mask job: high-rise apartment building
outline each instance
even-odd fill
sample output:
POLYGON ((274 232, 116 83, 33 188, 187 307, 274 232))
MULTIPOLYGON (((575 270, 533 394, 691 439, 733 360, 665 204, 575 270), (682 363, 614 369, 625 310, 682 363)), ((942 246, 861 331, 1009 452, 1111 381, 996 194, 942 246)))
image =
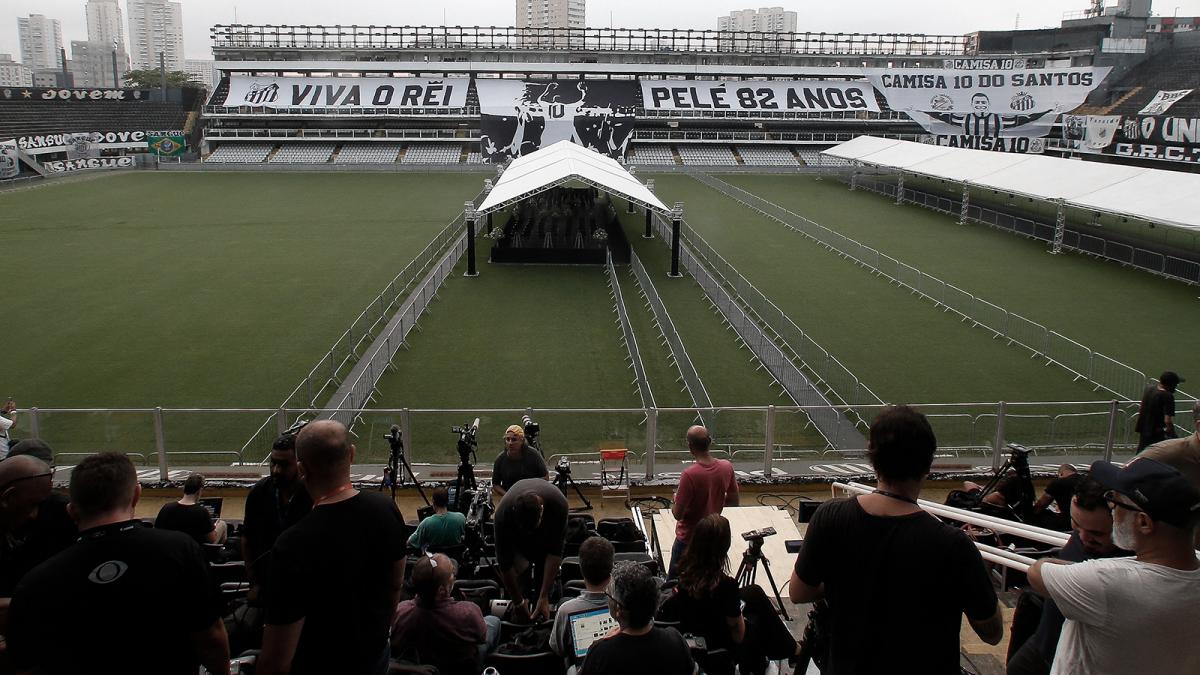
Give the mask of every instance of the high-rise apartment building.
POLYGON ((184 71, 190 75, 192 80, 199 82, 206 86, 210 91, 215 88, 219 81, 218 72, 215 67, 215 61, 210 59, 187 59, 185 62, 184 71))
POLYGON ((516 0, 516 28, 576 28, 583 29, 586 25, 586 0, 516 0))
POLYGON ((164 0, 127 0, 131 65, 135 69, 157 68, 159 64, 159 54, 163 55, 166 68, 171 71, 181 71, 184 66, 183 20, 181 3, 164 0))
POLYGON ((754 32, 787 33, 797 32, 797 13, 793 11, 785 11, 783 7, 769 7, 756 10, 748 9, 732 12, 727 16, 718 17, 718 30, 725 31, 754 32))
POLYGON ((62 57, 63 42, 60 21, 39 14, 32 14, 27 17, 17 18, 22 63, 33 71, 44 70, 61 70, 63 66, 62 57))
POLYGON ((29 87, 33 85, 33 78, 32 71, 26 66, 20 63, 14 62, 10 54, 0 54, 0 86, 7 87, 29 87))
POLYGON ((125 42, 124 25, 120 8, 117 0, 88 0, 86 7, 88 37, 87 41, 72 41, 71 69, 77 87, 119 87, 123 85, 123 78, 129 70, 129 58, 125 42), (114 56, 116 65, 114 74, 114 56))

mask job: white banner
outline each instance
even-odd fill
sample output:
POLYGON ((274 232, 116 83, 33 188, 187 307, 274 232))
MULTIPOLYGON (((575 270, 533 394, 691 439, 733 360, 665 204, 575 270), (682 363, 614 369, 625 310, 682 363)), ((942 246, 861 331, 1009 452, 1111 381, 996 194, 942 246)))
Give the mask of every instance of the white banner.
POLYGON ((1155 97, 1142 109, 1137 113, 1138 115, 1149 116, 1160 115, 1164 113, 1176 102, 1182 99, 1192 93, 1193 89, 1180 90, 1158 91, 1155 97))
POLYGON ((357 108, 459 108, 466 106, 469 78, 424 79, 400 78, 259 77, 233 76, 224 103, 213 101, 214 105, 280 108, 296 107, 357 108))
POLYGON ((1041 137, 1048 133, 1059 114, 1071 111, 1080 105, 1110 72, 1110 67, 1078 68, 991 70, 889 69, 863 69, 870 81, 885 98, 892 109, 905 113, 932 134, 954 136, 1041 137))
POLYGON ((1102 116, 1088 115, 1086 121, 1084 139, 1084 146, 1094 150, 1100 150, 1109 146, 1114 139, 1122 120, 1121 116, 1102 116))
POLYGON ((5 179, 10 179, 16 177, 20 171, 20 166, 18 154, 18 147, 15 140, 0 142, 0 180, 5 179))
POLYGON ((642 80, 643 109, 649 110, 823 112, 866 111, 876 112, 880 111, 870 84, 863 82, 841 82, 808 80, 786 81, 656 81, 642 80))
POLYGON ((1041 138, 1015 137, 1006 137, 927 135, 923 135, 920 139, 922 143, 948 147, 963 148, 998 152, 1036 154, 1042 154, 1045 150, 1045 140, 1041 138))
POLYGON ((101 149, 106 149, 130 147, 130 145, 145 144, 147 134, 143 131, 122 131, 118 132, 87 132, 25 136, 16 139, 18 146, 32 155, 66 151, 79 156, 89 156, 93 151, 97 152, 101 149))
POLYGON ((42 166, 51 173, 64 173, 84 170, 103 169, 131 168, 135 165, 134 158, 130 156, 91 158, 43 162, 42 166))

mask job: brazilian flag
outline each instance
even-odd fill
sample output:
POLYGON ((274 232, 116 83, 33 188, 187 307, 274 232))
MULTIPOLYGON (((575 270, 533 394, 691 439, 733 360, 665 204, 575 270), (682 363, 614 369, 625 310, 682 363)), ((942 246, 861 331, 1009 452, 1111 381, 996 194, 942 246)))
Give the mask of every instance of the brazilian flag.
POLYGON ((186 138, 181 135, 172 135, 164 136, 152 135, 147 137, 149 147, 153 154, 166 157, 177 156, 181 155, 186 149, 186 138))

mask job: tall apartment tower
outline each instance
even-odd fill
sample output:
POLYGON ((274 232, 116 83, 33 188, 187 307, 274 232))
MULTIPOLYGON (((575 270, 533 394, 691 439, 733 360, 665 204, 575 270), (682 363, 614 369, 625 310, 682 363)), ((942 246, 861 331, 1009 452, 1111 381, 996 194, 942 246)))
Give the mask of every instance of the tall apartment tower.
POLYGON ((586 0, 516 0, 516 28, 586 28, 586 0))
POLYGON ((756 10, 748 9, 732 12, 727 16, 718 17, 718 30, 725 31, 754 32, 789 33, 796 32, 797 26, 797 13, 793 11, 785 11, 783 7, 769 7, 756 10))
POLYGON ((60 21, 38 14, 32 14, 27 17, 17 18, 22 64, 34 71, 61 70, 63 66, 62 55, 63 42, 60 21))
POLYGON ((164 55, 166 68, 171 71, 182 71, 184 66, 182 3, 165 0, 127 0, 131 64, 134 69, 158 68, 160 54, 164 55))
POLYGON ((129 60, 121 11, 117 0, 88 0, 86 10, 88 37, 87 41, 72 41, 72 57, 71 70, 74 76, 76 86, 93 87, 122 87, 124 75, 129 71, 129 60), (113 65, 114 55, 116 60, 116 74, 113 65))

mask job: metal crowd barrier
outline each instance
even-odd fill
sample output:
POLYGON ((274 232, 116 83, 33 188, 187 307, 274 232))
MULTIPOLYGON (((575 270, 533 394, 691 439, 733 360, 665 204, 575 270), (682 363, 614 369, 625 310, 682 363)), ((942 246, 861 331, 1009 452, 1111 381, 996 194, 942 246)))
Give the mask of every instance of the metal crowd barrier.
POLYGON ((627 312, 616 271, 612 259, 611 250, 606 254, 606 271, 617 320, 621 328, 631 367, 635 374, 635 384, 644 408, 651 408, 656 407, 653 395, 636 339, 627 312))

